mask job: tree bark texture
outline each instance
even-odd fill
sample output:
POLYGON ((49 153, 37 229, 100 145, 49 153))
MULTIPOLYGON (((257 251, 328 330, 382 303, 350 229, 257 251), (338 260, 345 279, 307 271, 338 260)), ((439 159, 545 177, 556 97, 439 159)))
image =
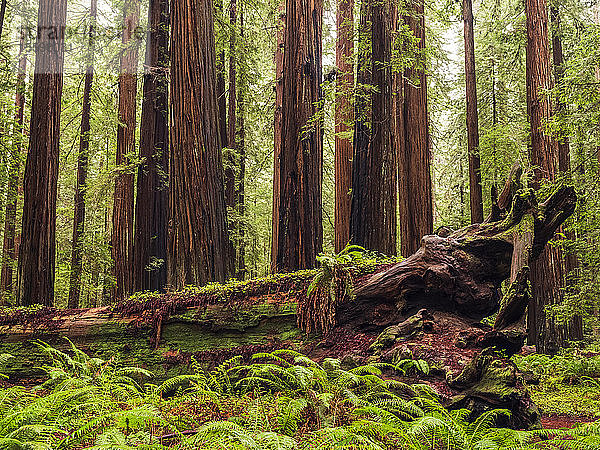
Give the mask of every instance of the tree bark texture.
POLYGON ((240 58, 241 60, 239 76, 240 80, 237 98, 237 106, 239 121, 239 139, 237 144, 239 160, 239 164, 238 181, 236 185, 236 204, 238 216, 236 227, 238 242, 236 246, 236 252, 237 262, 236 266, 238 279, 242 280, 246 277, 245 248, 245 231, 246 227, 245 216, 245 187, 246 165, 246 151, 245 147, 246 137, 245 125, 246 103, 246 93, 248 88, 246 78, 245 61, 243 61, 246 50, 244 23, 244 14, 243 5, 241 5, 240 12, 240 58))
POLYGON ((135 210, 135 232, 133 254, 133 291, 160 291, 166 286, 167 278, 168 192, 168 154, 169 150, 168 117, 169 19, 169 0, 151 0, 148 21, 150 28, 147 42, 141 119, 140 148, 140 157, 143 161, 138 170, 136 203, 135 210))
POLYGON ((317 103, 322 100, 321 84, 322 76, 322 33, 323 5, 322 0, 289 0, 286 5, 286 18, 283 63, 283 88, 281 122, 281 146, 279 158, 278 189, 274 194, 279 197, 278 226, 275 268, 277 273, 315 267, 317 255, 321 252, 323 235, 322 224, 322 187, 323 131, 317 103))
MULTIPOLYGON (((229 91, 227 141, 229 151, 226 152, 225 173, 225 193, 226 203, 229 208, 235 208, 236 168, 237 138, 236 140, 237 116, 236 112, 237 106, 237 69, 236 65, 237 57, 236 43, 237 25, 237 0, 230 0, 229 7, 229 91)), ((233 227, 231 231, 235 232, 233 227)))
MULTIPOLYGON (((532 189, 519 189, 498 219, 491 217, 482 224, 475 224, 460 230, 439 235, 430 235, 423 238, 422 246, 415 254, 398 263, 356 282, 355 299, 341 304, 337 307, 336 320, 337 325, 349 324, 360 329, 387 326, 401 322, 422 308, 455 313, 477 320, 487 317, 500 309, 502 295, 501 284, 510 277, 514 251, 524 252, 524 261, 533 264, 544 255, 546 244, 560 226, 574 212, 577 199, 573 188, 567 187, 559 190, 545 202, 539 205, 532 189), (516 247, 513 230, 531 223, 532 240, 527 247, 516 247)), ((526 307, 521 307, 521 314, 514 314, 520 309, 512 302, 500 312, 498 326, 503 329, 513 325, 521 319, 526 307)), ((518 276, 514 283, 522 283, 518 276)))
POLYGON ((132 157, 135 153, 136 123, 136 109, 138 50, 138 43, 134 37, 134 33, 139 23, 140 7, 139 0, 127 0, 124 5, 124 26, 122 38, 123 47, 121 56, 119 82, 119 122, 117 130, 117 146, 116 163, 118 172, 116 177, 113 210, 113 226, 111 244, 113 263, 113 272, 115 284, 113 290, 113 300, 121 300, 128 296, 133 290, 132 276, 134 217, 134 173, 130 165, 132 157))
POLYGON ((349 135, 352 131, 351 124, 354 117, 352 106, 351 97, 354 87, 354 66, 353 62, 354 44, 354 0, 337 0, 337 21, 336 61, 337 73, 336 84, 335 137, 335 250, 337 254, 347 246, 350 241, 352 170, 353 146, 349 135))
POLYGON ((219 131, 219 109, 217 99, 213 6, 211 0, 183 0, 173 3, 171 14, 171 102, 170 189, 169 205, 170 219, 168 277, 170 285, 174 288, 181 288, 187 284, 203 284, 210 281, 223 281, 234 275, 227 229, 227 218, 224 192, 221 147, 219 131))
MULTIPOLYGON (((64 51, 64 35, 59 31, 57 39, 54 33, 39 33, 36 42, 36 55, 29 146, 24 178, 24 202, 22 224, 22 234, 19 254, 18 271, 18 304, 25 306, 35 304, 51 305, 53 301, 54 285, 57 182, 58 177, 61 101, 63 81, 64 51)), ((64 30, 66 22, 66 0, 40 0, 38 11, 38 28, 42 30, 64 30)))
POLYGON ((90 9, 90 23, 88 33, 88 46, 87 64, 84 82, 84 89, 82 107, 80 144, 78 156, 77 177, 74 200, 74 215, 72 241, 70 286, 68 304, 69 308, 78 308, 80 301, 80 289, 81 285, 83 241, 85 222, 85 192, 87 180, 90 134, 91 93, 94 71, 93 65, 95 32, 97 11, 97 0, 91 0, 90 9))
POLYGON ((354 244, 389 255, 394 255, 396 251, 397 168, 392 136, 393 118, 392 109, 393 105, 391 60, 392 54, 392 9, 391 2, 368 1, 362 4, 359 37, 363 51, 359 56, 358 68, 356 112, 352 177, 351 240, 354 244))
MULTIPOLYGON (((554 77, 556 85, 560 85, 564 75, 564 57, 562 43, 561 20, 558 7, 552 6, 550 9, 552 29, 552 48, 554 71, 554 77)), ((570 147, 569 138, 562 135, 558 141, 558 169, 562 174, 569 173, 571 169, 570 147)), ((567 286, 572 282, 574 273, 578 269, 579 265, 577 255, 572 251, 563 253, 564 260, 565 282, 567 286)), ((576 315, 570 320, 568 333, 569 339, 576 340, 583 340, 583 323, 581 315, 576 315)), ((556 112, 559 114, 565 111, 567 106, 559 98, 556 103, 556 112)), ((562 228, 562 232, 567 240, 575 240, 575 235, 572 230, 562 228)))
POLYGON ((19 59, 15 100, 15 126, 13 130, 13 149, 9 169, 9 175, 3 244, 2 268, 0 278, 0 304, 5 304, 14 296, 13 267, 16 260, 15 240, 17 207, 19 194, 19 178, 21 167, 21 160, 23 148, 23 130, 25 99, 25 82, 27 62, 27 56, 25 52, 25 38, 23 32, 20 39, 19 59))
MULTIPOLYGON (((217 56, 217 93, 219 109, 219 130, 222 148, 228 148, 227 109, 226 81, 225 78, 225 50, 223 47, 217 56)), ((215 3, 217 18, 222 21, 224 17, 224 9, 223 0, 216 0, 215 3)))
MULTIPOLYGON (((553 87, 550 56, 547 5, 545 0, 526 0, 527 32, 526 70, 527 90, 527 102, 531 131, 530 157, 534 172, 534 185, 538 186, 545 181, 554 181, 559 169, 559 154, 558 143, 543 131, 544 123, 552 116, 552 107, 550 99, 546 93, 553 87)), ((563 346, 564 342, 569 339, 568 327, 557 323, 545 314, 545 308, 550 305, 561 303, 563 299, 563 291, 565 276, 564 254, 557 248, 547 247, 540 258, 531 265, 532 298, 528 310, 529 343, 536 345, 541 352, 552 352, 563 346)))
POLYGON ((279 21, 277 31, 277 41, 274 55, 275 71, 275 96, 274 119, 274 160, 273 193, 272 227, 271 258, 271 273, 277 272, 277 260, 279 235, 280 191, 281 163, 280 165, 282 138, 282 116, 283 94, 283 81, 285 30, 286 22, 286 14, 285 3, 280 5, 279 16, 279 21))
POLYGON ((463 0, 464 41, 465 45, 465 70, 466 92, 466 114, 468 145, 470 192, 471 223, 481 223, 484 219, 479 144, 478 115, 477 92, 475 64, 474 31, 474 23, 471 0, 463 0))
MULTIPOLYGON (((427 82, 425 68, 414 67, 406 70, 404 80, 404 109, 403 113, 405 142, 402 153, 398 154, 400 185, 399 200, 401 255, 410 255, 417 251, 422 237, 433 233, 433 194, 430 170, 431 157, 428 121, 427 90, 427 82), (414 83, 417 78, 418 84, 414 83)), ((424 2, 420 0, 413 0, 411 7, 411 14, 403 19, 418 40, 418 50, 425 50, 425 35, 424 2)))

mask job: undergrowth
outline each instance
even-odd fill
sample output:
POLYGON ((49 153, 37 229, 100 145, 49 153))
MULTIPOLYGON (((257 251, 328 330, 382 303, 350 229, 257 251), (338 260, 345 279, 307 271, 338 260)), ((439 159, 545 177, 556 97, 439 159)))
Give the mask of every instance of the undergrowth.
POLYGON ((322 253, 317 258, 318 268, 305 294, 298 297, 298 306, 297 317, 299 327, 309 333, 313 331, 321 331, 325 333, 334 328, 336 324, 336 307, 341 303, 354 300, 354 282, 358 277, 373 272, 377 267, 397 262, 402 259, 384 257, 368 251, 357 245, 348 245, 344 250, 337 254, 322 253))
POLYGON ((530 386, 530 393, 533 400, 545 414, 552 415, 600 417, 600 353, 577 349, 564 349, 558 355, 552 356, 537 354, 525 356, 515 356, 515 360, 521 372, 529 373, 539 380, 539 384, 530 386))
MULTIPOLYGON (((172 378, 159 385, 151 384, 151 374, 140 368, 122 366, 117 359, 105 360, 90 357, 71 344, 70 352, 62 352, 42 343, 37 344, 53 361, 43 368, 48 376, 43 383, 33 387, 13 386, 0 389, 0 448, 7 449, 256 449, 411 449, 436 450, 453 449, 600 448, 600 424, 582 425, 573 430, 529 432, 498 428, 496 424, 511 413, 503 410, 488 411, 473 421, 469 410, 446 411, 440 403, 435 392, 428 385, 403 383, 394 376, 403 374, 402 367, 385 364, 373 364, 346 370, 337 359, 326 359, 320 363, 296 352, 285 350, 254 354, 251 358, 234 357, 210 371, 193 362, 193 373, 172 378)), ((2 357, 2 363, 11 364, 10 357, 2 357)))

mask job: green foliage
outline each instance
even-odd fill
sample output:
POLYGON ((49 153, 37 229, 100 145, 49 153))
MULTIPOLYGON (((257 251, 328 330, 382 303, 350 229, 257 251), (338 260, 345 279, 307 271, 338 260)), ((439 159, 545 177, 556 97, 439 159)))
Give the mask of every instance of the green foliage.
POLYGON ((398 261, 398 258, 390 258, 370 252, 359 246, 349 245, 338 254, 321 253, 317 258, 319 266, 314 277, 309 285, 305 296, 301 296, 298 303, 298 325, 307 332, 320 331, 326 332, 335 326, 335 307, 340 303, 353 300, 354 279, 357 275, 372 272, 378 264, 384 264, 398 261))
POLYGON ((597 386, 600 381, 600 355, 575 349, 566 349, 554 357, 538 354, 534 354, 526 356, 515 356, 514 359, 520 371, 533 373, 540 380, 539 385, 531 386, 530 391, 532 398, 544 413, 558 415, 600 417, 600 391, 597 386))
POLYGON ((571 383, 577 382, 584 378, 600 378, 600 354, 582 355, 574 349, 566 349, 556 356, 551 356, 540 354, 534 354, 526 356, 516 356, 515 360, 520 370, 533 372, 537 375, 543 377, 560 377, 564 382, 571 383))
MULTIPOLYGON (((0 370, 4 367, 5 367, 8 362, 12 359, 13 359, 13 356, 9 354, 0 354, 0 370)), ((0 379, 3 378, 8 378, 7 376, 1 373, 0 374, 0 379)))
POLYGON ((600 439, 600 424, 579 425, 572 430, 545 430, 528 432, 497 428, 499 422, 510 415, 504 410, 488 411, 473 420, 469 410, 447 411, 429 386, 409 385, 383 375, 397 373, 397 368, 384 364, 371 364, 344 371, 339 360, 327 359, 320 364, 296 352, 285 350, 256 354, 247 361, 237 356, 209 371, 193 361, 193 375, 175 377, 158 386, 148 384, 141 386, 134 378, 149 375, 145 370, 120 366, 116 360, 104 361, 90 357, 73 345, 68 353, 59 351, 43 343, 39 343, 52 361, 45 369, 49 380, 34 388, 14 387, 0 388, 0 449, 69 449, 73 448, 108 449, 278 449, 361 449, 468 450, 546 448, 596 448, 600 439))

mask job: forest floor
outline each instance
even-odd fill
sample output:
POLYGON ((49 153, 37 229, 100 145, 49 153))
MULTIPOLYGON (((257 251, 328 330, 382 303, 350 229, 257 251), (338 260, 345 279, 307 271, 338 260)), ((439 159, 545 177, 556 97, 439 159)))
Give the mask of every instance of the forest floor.
POLYGON ((541 421, 544 428, 549 429, 572 428, 578 424, 589 423, 595 422, 597 419, 592 417, 580 416, 566 416, 552 415, 550 416, 543 416, 541 421))

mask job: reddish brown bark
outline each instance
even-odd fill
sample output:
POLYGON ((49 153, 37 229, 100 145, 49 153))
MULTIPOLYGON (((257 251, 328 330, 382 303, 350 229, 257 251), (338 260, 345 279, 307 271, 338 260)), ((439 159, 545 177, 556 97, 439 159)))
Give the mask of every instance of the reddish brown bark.
MULTIPOLYGON (((228 148, 227 107, 226 84, 225 75, 225 48, 218 52, 216 61, 217 79, 217 92, 219 111, 219 130, 222 148, 228 148)), ((217 17, 222 20, 224 11, 223 0, 216 0, 215 5, 217 17)))
POLYGON ((229 93, 227 138, 228 148, 225 159, 225 195, 227 207, 235 208, 236 170, 236 160, 235 156, 237 151, 236 133, 237 121, 236 113, 237 103, 237 85, 236 48, 237 4, 236 0, 230 0, 229 9, 230 40, 229 43, 229 93))
POLYGON ((392 28, 392 11, 391 2, 372 2, 362 3, 359 36, 363 50, 359 56, 358 67, 356 112, 353 163, 352 172, 351 243, 392 256, 396 252, 396 202, 397 198, 396 183, 396 160, 393 147, 392 133, 393 121, 392 108, 393 104, 391 62, 392 28))
MULTIPOLYGON (((56 209, 59 151, 61 99, 63 82, 64 42, 62 34, 58 33, 58 38, 45 33, 39 33, 36 42, 36 54, 29 147, 24 177, 24 200, 22 228, 18 267, 18 304, 23 305, 41 304, 53 305, 54 288, 56 209)), ((66 0, 40 0, 38 11, 38 27, 42 30, 64 30, 66 22, 66 0)))
POLYGON ((173 3, 171 13, 171 119, 169 222, 168 275, 169 284, 178 289, 188 284, 203 284, 209 281, 224 281, 234 273, 227 231, 227 221, 223 182, 223 173, 218 118, 217 85, 213 14, 213 2, 209 0, 181 0, 173 3))
MULTIPOLYGON (((527 43, 526 68, 528 117, 529 116, 531 131, 530 157, 534 170, 534 185, 539 186, 545 181, 553 181, 557 176, 559 169, 558 161, 559 157, 558 143, 543 131, 544 123, 552 116, 552 107, 549 97, 545 94, 553 87, 550 59, 547 4, 545 0, 526 0, 527 29, 527 43)), ((562 252, 558 249, 549 247, 531 266, 532 299, 528 309, 529 342, 535 344, 540 352, 551 352, 562 346, 568 338, 568 326, 562 326, 546 315, 545 308, 550 305, 561 303, 563 299, 563 288, 565 276, 562 252)))
MULTIPOLYGON (((241 63, 240 70, 240 82, 239 91, 237 97, 239 125, 239 137, 237 145, 239 157, 239 165, 238 180, 236 186, 236 203, 238 215, 238 221, 236 227, 237 231, 238 241, 236 248, 237 252, 237 262, 236 266, 238 279, 244 279, 246 274, 245 253, 245 193, 246 155, 245 146, 246 136, 245 125, 246 103, 246 93, 247 91, 245 65, 241 63)), ((243 4, 240 10, 240 39, 241 41, 240 58, 243 59, 246 51, 245 42, 244 17, 243 4)))
MULTIPOLYGON (((410 255, 418 250, 422 237, 433 232, 433 197, 430 169, 431 162, 430 141, 428 122, 427 89, 427 80, 425 70, 418 67, 406 69, 404 85, 403 119, 405 140, 402 153, 398 148, 399 176, 399 184, 400 188, 399 201, 401 251, 402 255, 410 255), (413 81, 418 78, 418 85, 413 81)), ((418 45, 419 50, 425 50, 425 35, 424 4, 423 0, 415 0, 412 4, 411 14, 403 19, 410 29, 419 40, 418 45)))
POLYGON ((169 51, 168 45, 169 33, 168 0, 151 0, 149 10, 148 22, 150 26, 147 43, 142 106, 140 142, 140 156, 143 161, 138 171, 136 204, 135 211, 135 233, 133 253, 133 287, 135 291, 159 291, 165 287, 167 275, 166 262, 167 254, 168 188, 168 83, 169 51))
POLYGON ((24 33, 20 39, 19 60, 15 99, 15 126, 13 130, 13 153, 11 157, 9 169, 9 180, 7 192, 7 202, 5 216, 2 265, 0 280, 0 304, 5 304, 14 295, 13 276, 13 266, 16 259, 15 242, 17 206, 18 200, 18 189, 22 150, 25 97, 25 82, 27 62, 25 51, 24 33))
POLYGON ((351 126, 354 116, 351 101, 351 93, 354 87, 354 66, 353 62, 354 40, 353 30, 354 20, 354 0, 338 0, 337 7, 337 31, 336 54, 337 77, 336 82, 335 141, 335 252, 341 252, 350 241, 350 226, 353 146, 349 134, 352 130, 351 126))
POLYGON ((479 144, 478 116, 477 91, 475 65, 474 31, 473 20, 472 4, 471 0, 463 0, 464 39, 465 45, 465 70, 466 92, 466 114, 468 145, 470 188, 470 199, 471 223, 480 223, 484 221, 482 187, 481 180, 479 144))
POLYGON ((271 270, 274 274, 277 270, 277 261, 276 263, 279 235, 279 206, 280 178, 281 174, 280 167, 282 119, 283 89, 283 62, 285 35, 285 4, 281 4, 280 8, 279 21, 277 31, 277 40, 274 57, 275 67, 275 86, 274 131, 274 165, 273 188, 272 230, 271 255, 271 270))
POLYGON ((121 54, 119 84, 119 104, 118 108, 119 122, 117 130, 117 147, 116 162, 118 173, 115 182, 115 188, 113 208, 113 228, 111 242, 113 264, 113 273, 115 280, 115 285, 113 289, 113 300, 122 300, 133 291, 132 274, 133 237, 134 225, 134 174, 129 165, 135 152, 136 108, 137 82, 138 48, 134 34, 139 22, 140 7, 139 0, 127 0, 124 5, 124 28, 122 38, 123 49, 121 54))
POLYGON ((314 267, 316 259, 322 248, 322 207, 321 192, 322 174, 323 132, 317 104, 322 98, 321 86, 322 72, 322 30, 323 8, 322 0, 288 0, 286 7, 286 18, 283 63, 283 89, 281 123, 281 143, 278 191, 273 194, 279 197, 279 224, 274 259, 276 272, 282 272, 314 267))
MULTIPOLYGON (((559 85, 564 75, 564 59, 562 43, 560 14, 557 6, 552 6, 550 10, 553 29, 552 38, 552 50, 553 58, 555 83, 559 85)), ((569 173, 571 169, 570 148, 568 137, 562 135, 558 141, 558 168, 560 172, 564 174, 569 173)), ((572 283, 572 276, 579 265, 577 256, 573 251, 563 253, 563 257, 565 282, 567 287, 572 283)), ((576 315, 570 320, 568 334, 570 339, 579 340, 583 339, 583 324, 581 316, 576 315)), ((556 112, 560 114, 565 111, 566 105, 559 98, 556 103, 556 112)), ((562 231, 566 239, 574 241, 575 237, 573 230, 563 229, 562 231)))
POLYGON ((93 65, 94 45, 97 10, 97 0, 91 0, 90 9, 90 24, 88 32, 88 58, 84 82, 83 105, 82 111, 80 143, 78 158, 77 179, 75 188, 74 205, 74 213, 71 261, 71 272, 68 304, 69 308, 78 308, 80 301, 80 292, 82 268, 82 250, 85 221, 85 191, 87 179, 90 132, 91 97, 94 69, 93 65))

